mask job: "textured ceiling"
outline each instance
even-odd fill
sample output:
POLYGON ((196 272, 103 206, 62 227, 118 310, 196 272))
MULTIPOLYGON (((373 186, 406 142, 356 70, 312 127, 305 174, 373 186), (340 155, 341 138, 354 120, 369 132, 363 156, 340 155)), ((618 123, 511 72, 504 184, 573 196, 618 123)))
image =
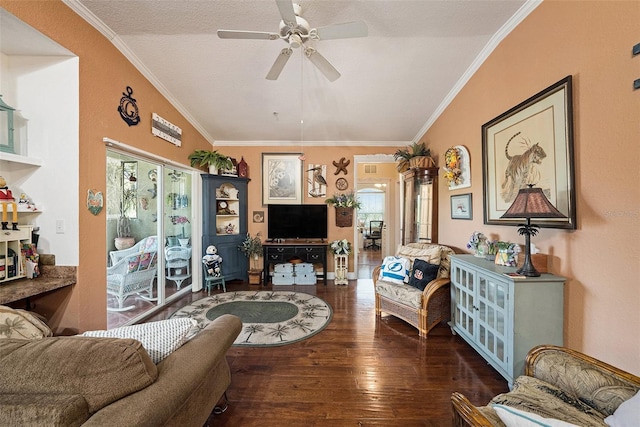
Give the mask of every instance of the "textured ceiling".
POLYGON ((388 0, 384 1, 321 1, 301 0, 302 16, 314 27, 353 21, 365 21, 370 35, 365 38, 313 41, 313 45, 343 76, 330 83, 297 48, 277 81, 266 80, 265 76, 286 43, 280 40, 249 40, 219 39, 216 34, 217 29, 278 32, 281 18, 274 0, 199 1, 67 0, 68 5, 107 35, 210 141, 222 144, 261 144, 295 142, 322 144, 406 144, 419 136, 496 42, 538 4, 521 0, 425 1, 388 0))

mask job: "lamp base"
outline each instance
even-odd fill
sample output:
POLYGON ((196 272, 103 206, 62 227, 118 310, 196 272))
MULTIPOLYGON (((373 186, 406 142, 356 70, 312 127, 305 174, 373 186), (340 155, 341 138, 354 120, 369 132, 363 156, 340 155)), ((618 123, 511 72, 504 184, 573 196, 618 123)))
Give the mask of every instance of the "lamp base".
POLYGON ((538 277, 542 274, 536 270, 531 261, 531 258, 529 253, 528 252, 525 256, 525 260, 523 265, 522 266, 522 267, 517 270, 517 273, 527 277, 538 277))

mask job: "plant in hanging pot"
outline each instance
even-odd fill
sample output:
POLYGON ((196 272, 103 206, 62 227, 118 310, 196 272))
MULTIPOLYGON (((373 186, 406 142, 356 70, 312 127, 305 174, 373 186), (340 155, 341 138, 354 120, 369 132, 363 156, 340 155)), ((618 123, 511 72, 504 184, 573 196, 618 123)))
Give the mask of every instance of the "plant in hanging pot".
POLYGON ((431 157, 431 150, 425 146, 424 142, 414 142, 403 149, 398 149, 394 154, 394 159, 398 161, 397 170, 400 172, 404 172, 412 168, 421 168, 432 167, 436 164, 431 157))
POLYGON ((253 238, 248 232, 246 237, 238 247, 251 262, 252 266, 249 270, 249 284, 260 284, 260 281, 262 270, 258 268, 258 259, 263 255, 263 248, 260 237, 261 233, 259 231, 253 238))
POLYGON ((341 227, 351 227, 353 220, 353 210, 361 208, 361 204, 354 191, 336 194, 330 198, 326 199, 324 203, 334 206, 336 210, 336 226, 341 227))
POLYGON ((224 170, 233 168, 233 163, 231 158, 218 152, 217 150, 196 150, 188 156, 192 167, 200 167, 207 166, 209 169, 209 173, 213 174, 217 174, 219 170, 224 170))

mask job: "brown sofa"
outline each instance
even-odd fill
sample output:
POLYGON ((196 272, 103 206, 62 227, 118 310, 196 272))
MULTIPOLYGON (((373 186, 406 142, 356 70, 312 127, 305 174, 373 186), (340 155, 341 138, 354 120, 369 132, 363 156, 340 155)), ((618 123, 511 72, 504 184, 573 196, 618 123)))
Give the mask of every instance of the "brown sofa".
POLYGON ((640 378, 582 353, 563 347, 545 345, 533 348, 528 354, 525 364, 525 375, 517 378, 511 391, 494 397, 487 406, 476 407, 463 395, 456 392, 451 397, 453 409, 453 425, 457 427, 505 427, 492 405, 498 405, 582 426, 606 426, 604 419, 615 412, 622 403, 632 398, 640 389, 640 378))
POLYGON ((155 366, 140 342, 132 339, 81 337, 47 337, 33 340, 17 339, 3 339, 0 343, 0 417, 3 425, 50 426, 54 425, 75 426, 194 426, 201 427, 230 384, 230 371, 225 354, 241 331, 242 323, 237 316, 223 315, 155 366))

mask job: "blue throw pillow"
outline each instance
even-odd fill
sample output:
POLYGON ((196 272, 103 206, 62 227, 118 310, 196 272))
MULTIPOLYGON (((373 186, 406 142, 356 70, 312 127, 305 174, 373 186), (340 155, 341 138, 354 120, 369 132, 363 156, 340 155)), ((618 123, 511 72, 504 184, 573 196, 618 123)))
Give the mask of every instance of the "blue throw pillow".
POLYGON ((435 265, 427 262, 421 259, 415 259, 413 264, 413 268, 410 276, 409 285, 419 289, 424 290, 427 284, 436 278, 438 274, 439 269, 439 265, 435 265))
POLYGON ((383 261, 378 279, 397 284, 403 284, 408 282, 410 260, 402 257, 386 256, 383 261))

